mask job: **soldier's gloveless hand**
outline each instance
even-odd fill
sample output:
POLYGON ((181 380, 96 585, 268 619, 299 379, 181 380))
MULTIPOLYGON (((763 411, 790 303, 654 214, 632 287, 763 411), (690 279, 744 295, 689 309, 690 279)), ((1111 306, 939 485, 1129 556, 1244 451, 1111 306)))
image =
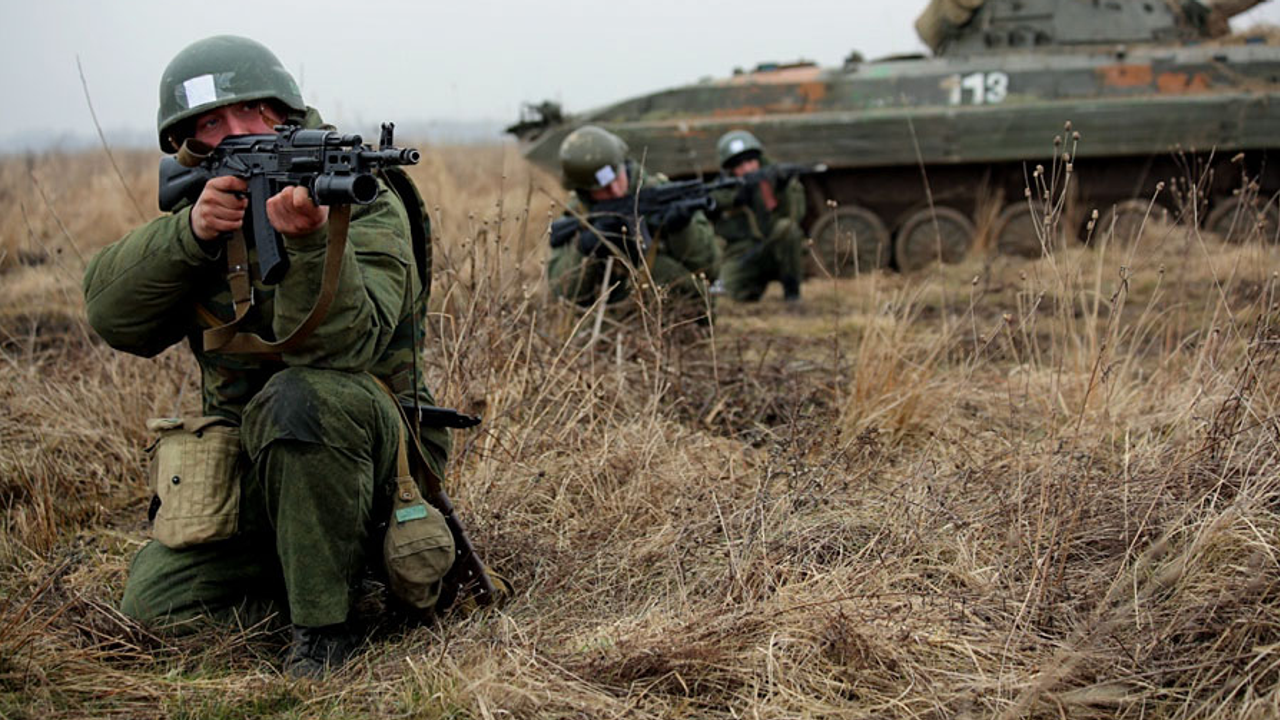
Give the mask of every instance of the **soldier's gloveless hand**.
POLYGON ((324 225, 328 217, 328 207, 318 206, 311 200, 307 188, 300 186, 287 187, 267 201, 267 214, 272 227, 287 236, 296 236, 308 234, 317 230, 324 225))
POLYGON ((246 195, 247 183, 242 179, 232 176, 223 176, 211 179, 207 182, 191 212, 190 220, 193 233, 198 240, 208 242, 218 239, 223 233, 232 232, 242 226, 244 213, 248 203, 246 195))

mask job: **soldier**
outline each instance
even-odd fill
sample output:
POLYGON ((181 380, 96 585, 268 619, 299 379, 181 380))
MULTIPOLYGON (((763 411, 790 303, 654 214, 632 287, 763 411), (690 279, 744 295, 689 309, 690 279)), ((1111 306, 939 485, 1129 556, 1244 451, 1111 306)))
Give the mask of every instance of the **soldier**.
POLYGON ((746 130, 735 130, 722 135, 717 144, 717 152, 723 172, 726 176, 750 179, 750 183, 738 190, 729 189, 716 192, 717 205, 723 208, 715 225, 717 234, 726 239, 725 264, 722 279, 725 291, 731 298, 741 301, 759 301, 770 281, 777 280, 781 283, 786 301, 799 301, 803 266, 804 233, 800 224, 807 209, 803 184, 796 177, 773 177, 769 172, 771 163, 758 139, 746 130))
POLYGON ((570 216, 591 219, 573 238, 553 248, 548 267, 548 279, 554 294, 582 305, 592 304, 602 291, 607 266, 610 270, 608 284, 612 289, 606 302, 613 303, 629 297, 633 283, 646 281, 644 274, 675 298, 691 303, 692 312, 704 314, 709 302, 708 283, 717 279, 721 260, 719 244, 710 221, 702 211, 679 212, 676 207, 645 215, 643 223, 627 223, 625 214, 591 215, 601 202, 630 197, 644 187, 654 187, 667 181, 661 174, 645 174, 635 162, 627 157, 628 147, 621 138, 597 126, 585 126, 570 133, 560 147, 563 186, 574 192, 566 204, 570 216), (641 278, 629 277, 631 269, 642 274, 641 278))
MULTIPOLYGON (((152 501, 153 537, 132 560, 121 611, 143 623, 189 627, 200 618, 251 624, 274 615, 291 620, 293 641, 284 668, 292 676, 317 676, 343 663, 358 644, 351 620, 353 589, 383 543, 380 524, 389 517, 403 426, 396 399, 432 404, 432 396, 413 363, 424 342, 415 318, 424 316, 429 278, 417 276, 409 223, 423 219, 421 200, 413 190, 415 208, 379 179, 381 193, 371 204, 353 206, 336 292, 325 317, 298 345, 275 355, 233 354, 206 350, 201 331, 230 321, 233 313, 227 236, 244 224, 246 182, 233 176, 209 179, 196 201, 141 226, 98 253, 87 268, 83 284, 90 324, 115 349, 149 358, 186 337, 201 371, 204 419, 148 424, 164 432, 155 460, 157 497, 152 501), (213 524, 191 517, 210 504, 219 506, 213 524)), ((319 113, 305 104, 294 80, 269 49, 247 38, 220 35, 190 44, 173 59, 161 77, 158 133, 161 149, 172 154, 191 137, 214 147, 227 135, 270 134, 279 122, 322 128, 319 113)), ((327 244, 330 208, 315 205, 304 187, 288 187, 269 199, 269 223, 282 233, 291 268, 275 286, 253 281, 252 306, 241 328, 267 338, 282 338, 298 326, 317 296, 327 244)), ((434 542, 429 558, 442 576, 454 557, 452 539, 438 511, 429 510, 417 527, 434 542)), ((432 472, 442 473, 450 444, 446 429, 424 428, 420 439, 432 472)))

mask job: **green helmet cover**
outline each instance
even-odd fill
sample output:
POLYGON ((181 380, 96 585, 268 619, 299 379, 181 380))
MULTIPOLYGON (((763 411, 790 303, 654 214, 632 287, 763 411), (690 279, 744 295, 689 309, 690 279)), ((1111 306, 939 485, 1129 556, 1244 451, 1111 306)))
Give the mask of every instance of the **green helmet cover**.
POLYGON ((717 143, 717 153, 721 168, 727 169, 740 161, 740 156, 753 152, 757 154, 763 154, 763 146, 753 134, 745 130, 733 130, 722 135, 717 143))
POLYGON ((563 183, 569 189, 589 191, 602 188, 610 184, 623 170, 629 146, 621 138, 597 126, 587 125, 573 131, 563 140, 559 150, 563 183))
POLYGON ((222 35, 207 38, 193 43, 177 54, 165 69, 160 83, 157 125, 160 148, 166 152, 176 152, 177 148, 168 136, 177 124, 219 107, 245 101, 273 98, 296 112, 305 112, 306 107, 296 82, 275 55, 262 44, 244 37, 222 35))

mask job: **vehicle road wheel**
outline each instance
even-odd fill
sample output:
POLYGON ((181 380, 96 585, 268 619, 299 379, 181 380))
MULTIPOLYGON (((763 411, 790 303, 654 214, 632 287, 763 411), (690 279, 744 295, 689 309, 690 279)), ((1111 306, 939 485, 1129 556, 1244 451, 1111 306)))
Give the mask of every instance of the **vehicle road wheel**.
MULTIPOLYGON (((993 226, 993 237, 996 250, 1001 254, 1019 256, 1027 258, 1040 258, 1045 254, 1041 236, 1045 231, 1041 229, 1044 221, 1043 213, 1033 211, 1024 199, 1008 205, 998 216, 993 226)), ((1050 245, 1052 250, 1061 247, 1062 231, 1058 229, 1050 245)))
POLYGON ((1138 241, 1139 232, 1144 229, 1144 221, 1148 229, 1165 212, 1163 207, 1148 200, 1133 198, 1117 203, 1103 213, 1095 226, 1090 241, 1095 247, 1105 240, 1106 244, 1127 247, 1138 241))
POLYGON ((1243 202, 1239 196, 1234 196, 1220 199, 1205 219, 1205 229, 1215 233, 1226 242, 1237 243, 1258 239, 1274 244, 1280 241, 1280 207, 1275 199, 1267 202, 1263 208, 1263 201, 1255 199, 1252 203, 1243 202))
POLYGON ((859 206, 843 206, 823 214, 812 226, 810 234, 813 241, 813 251, 807 260, 809 277, 834 276, 851 276, 888 266, 890 251, 890 235, 884 224, 874 212, 859 206))
POLYGON ((932 210, 925 208, 910 215, 899 229, 894 249, 895 264, 901 272, 910 272, 924 267, 940 258, 945 263, 956 263, 964 258, 972 245, 975 227, 969 217, 955 209, 944 207, 938 207, 932 210))

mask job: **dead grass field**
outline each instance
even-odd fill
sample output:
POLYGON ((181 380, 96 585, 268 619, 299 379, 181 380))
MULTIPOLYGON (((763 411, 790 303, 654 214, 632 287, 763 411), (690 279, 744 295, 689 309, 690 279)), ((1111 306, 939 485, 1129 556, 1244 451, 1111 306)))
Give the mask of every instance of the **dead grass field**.
POLYGON ((427 371, 442 403, 485 415, 480 431, 458 435, 448 485, 484 555, 519 591, 501 611, 445 619, 429 627, 374 627, 368 648, 343 672, 320 683, 292 683, 278 672, 284 640, 270 633, 229 629, 178 640, 155 637, 115 612, 131 556, 146 538, 145 418, 197 410, 194 364, 181 346, 148 361, 110 351, 86 325, 78 281, 87 256, 154 211, 154 156, 121 155, 119 177, 102 153, 0 159, 0 709, 0 717, 829 718, 1266 718, 1280 716, 1280 308, 1280 248, 1253 242, 1229 246, 1188 226, 1153 223, 1133 242, 1117 242, 1099 228, 1094 248, 1076 244, 1040 261, 984 256, 912 276, 889 274, 807 282, 805 303, 792 309, 773 292, 755 307, 725 302, 710 336, 657 323, 610 324, 592 343, 590 323, 548 301, 541 283, 546 221, 558 188, 505 147, 428 147, 415 175, 433 205, 437 238, 427 371))

